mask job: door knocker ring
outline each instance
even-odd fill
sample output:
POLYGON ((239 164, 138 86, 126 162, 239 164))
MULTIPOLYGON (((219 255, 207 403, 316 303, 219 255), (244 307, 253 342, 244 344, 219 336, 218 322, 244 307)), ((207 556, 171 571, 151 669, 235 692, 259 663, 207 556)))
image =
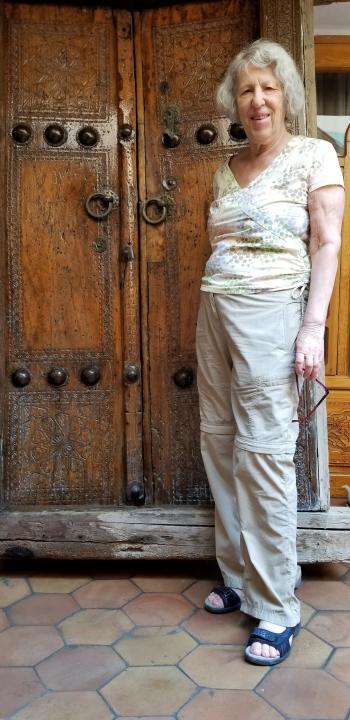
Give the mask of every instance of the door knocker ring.
POLYGON ((111 191, 105 190, 107 191, 95 191, 89 195, 85 202, 85 208, 89 216, 93 218, 98 220, 103 219, 108 216, 110 212, 118 207, 119 203, 119 198, 118 194, 111 191), (98 213, 93 209, 91 203, 101 200, 107 205, 103 210, 102 207, 98 213))
POLYGON ((145 221, 151 224, 160 224, 166 219, 167 215, 167 207, 166 203, 163 198, 158 197, 154 197, 144 201, 142 205, 142 215, 145 221), (159 216, 155 218, 151 218, 148 214, 148 208, 153 205, 159 212, 159 216))

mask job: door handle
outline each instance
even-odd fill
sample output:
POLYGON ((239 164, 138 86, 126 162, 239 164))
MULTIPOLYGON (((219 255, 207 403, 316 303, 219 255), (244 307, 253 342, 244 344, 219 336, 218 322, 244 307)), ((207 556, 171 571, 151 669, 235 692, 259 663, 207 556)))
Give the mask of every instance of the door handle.
POLYGON ((119 203, 119 195, 109 190, 103 190, 99 191, 95 191, 89 195, 85 202, 85 208, 89 216, 98 220, 103 219, 108 216, 110 212, 118 207, 119 203), (105 206, 101 208, 101 202, 105 206), (97 209, 94 209, 94 203, 95 205, 97 209))
POLYGON ((157 224, 162 223, 166 219, 167 215, 167 203, 163 198, 159 197, 155 197, 145 200, 142 204, 142 215, 145 221, 151 224, 157 224), (148 209, 153 206, 159 214, 155 217, 150 217, 148 213, 148 209))

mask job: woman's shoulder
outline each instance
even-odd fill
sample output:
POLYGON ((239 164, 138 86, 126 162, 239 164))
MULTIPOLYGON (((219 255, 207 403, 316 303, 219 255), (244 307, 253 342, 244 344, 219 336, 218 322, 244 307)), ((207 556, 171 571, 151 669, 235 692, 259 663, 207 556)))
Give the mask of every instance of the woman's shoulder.
POLYGON ((293 138, 293 143, 295 148, 299 151, 300 149, 314 155, 325 154, 337 154, 332 143, 324 139, 316 138, 300 135, 294 135, 293 138))

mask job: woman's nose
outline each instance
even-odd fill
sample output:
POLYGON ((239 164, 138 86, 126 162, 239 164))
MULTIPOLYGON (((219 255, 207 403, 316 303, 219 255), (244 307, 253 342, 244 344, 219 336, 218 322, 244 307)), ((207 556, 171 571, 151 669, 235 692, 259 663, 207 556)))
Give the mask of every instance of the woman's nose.
POLYGON ((259 106, 263 104, 264 102, 264 98, 262 89, 259 85, 254 88, 254 92, 252 97, 252 101, 254 105, 255 106, 259 106))

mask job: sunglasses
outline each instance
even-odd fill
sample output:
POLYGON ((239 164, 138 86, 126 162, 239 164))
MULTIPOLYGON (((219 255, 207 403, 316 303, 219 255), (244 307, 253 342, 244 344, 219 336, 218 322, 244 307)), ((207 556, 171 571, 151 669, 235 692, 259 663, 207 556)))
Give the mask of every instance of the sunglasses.
MULTIPOLYGON (((303 424, 309 420, 309 419, 325 399, 329 393, 329 389, 317 378, 313 381, 318 384, 324 391, 323 395, 313 408, 311 409, 307 415, 299 415, 297 419, 291 421, 295 423, 303 424)), ((296 373, 296 383, 299 402, 302 394, 302 389, 300 388, 298 375, 296 373)))

